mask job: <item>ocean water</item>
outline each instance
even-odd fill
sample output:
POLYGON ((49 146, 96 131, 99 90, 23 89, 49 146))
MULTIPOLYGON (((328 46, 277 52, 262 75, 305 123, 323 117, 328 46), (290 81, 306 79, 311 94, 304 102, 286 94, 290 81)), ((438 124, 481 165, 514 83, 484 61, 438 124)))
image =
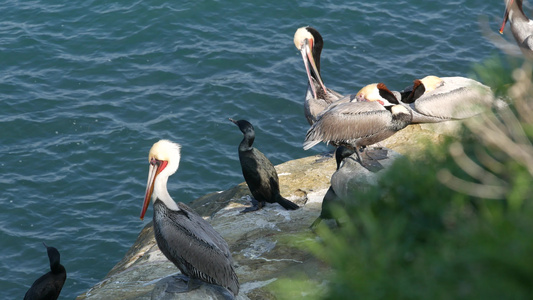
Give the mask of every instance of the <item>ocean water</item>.
POLYGON ((140 229, 152 218, 151 206, 144 222, 139 219, 148 170, 147 154, 152 144, 163 137, 183 144, 180 169, 169 181, 170 194, 178 201, 188 202, 207 193, 227 189, 243 181, 236 148, 242 137, 237 127, 228 121, 228 117, 249 120, 256 128, 256 146, 276 164, 321 152, 328 149, 323 145, 304 152, 301 147, 308 125, 303 114, 303 101, 307 84, 302 60, 293 43, 293 35, 298 27, 310 25, 320 30, 325 42, 322 58, 322 75, 327 86, 342 93, 353 93, 366 84, 383 81, 392 89, 403 89, 415 79, 428 75, 471 77, 473 65, 503 54, 486 36, 497 32, 503 15, 503 1, 467 0, 444 1, 398 0, 368 1, 307 1, 303 2, 269 1, 105 1, 101 0, 52 2, 40 0, 23 1, 5 0, 0 7, 0 199, 0 299, 21 299, 34 280, 49 270, 43 241, 59 250, 69 275, 59 299, 73 299, 101 280, 122 257, 135 240, 140 229))

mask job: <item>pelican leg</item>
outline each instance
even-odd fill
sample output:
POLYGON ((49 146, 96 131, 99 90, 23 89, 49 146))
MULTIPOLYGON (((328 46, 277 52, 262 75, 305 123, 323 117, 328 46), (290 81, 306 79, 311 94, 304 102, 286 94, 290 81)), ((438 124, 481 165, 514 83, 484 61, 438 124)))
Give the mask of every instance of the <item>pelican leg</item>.
POLYGON ((361 165, 368 170, 372 172, 377 172, 383 169, 385 168, 378 162, 378 161, 367 155, 365 150, 364 148, 360 149, 356 148, 355 152, 361 165), (365 157, 364 161, 363 157, 365 157))

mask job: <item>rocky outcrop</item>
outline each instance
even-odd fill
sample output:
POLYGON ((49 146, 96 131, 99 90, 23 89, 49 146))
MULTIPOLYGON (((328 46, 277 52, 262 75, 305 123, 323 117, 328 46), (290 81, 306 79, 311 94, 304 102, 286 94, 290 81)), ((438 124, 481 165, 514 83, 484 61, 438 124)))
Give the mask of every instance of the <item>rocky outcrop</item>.
MULTIPOLYGON (((277 204, 269 204, 261 210, 244 214, 239 212, 250 205, 250 194, 245 182, 225 191, 209 194, 194 201, 190 204, 199 214, 207 218, 216 230, 224 237, 231 249, 241 287, 238 299, 277 299, 276 295, 268 286, 280 278, 303 273, 318 286, 323 286, 330 269, 305 250, 290 243, 305 236, 315 238, 309 227, 320 213, 322 198, 330 185, 331 177, 335 170, 334 158, 317 155, 287 162, 276 166, 280 181, 281 194, 302 207, 296 211, 288 211, 277 204)), ((207 286, 186 294, 169 294, 164 292, 166 284, 172 279, 167 277, 180 271, 162 255, 155 242, 152 224, 148 223, 141 232, 137 240, 125 256, 109 273, 104 280, 76 299, 222 299, 211 287, 207 286)), ((431 142, 439 142, 441 135, 418 125, 411 125, 380 144, 403 154, 414 155, 425 145, 417 138, 424 137, 431 142)), ((348 187, 339 192, 343 195, 351 193, 350 186, 359 186, 360 182, 352 182, 361 171, 356 163, 349 163, 348 173, 336 179, 336 185, 348 187)), ((367 173, 363 178, 371 184, 378 174, 367 173)), ((390 157, 400 156, 392 152, 390 157)), ((385 166, 391 162, 384 161, 385 166)))

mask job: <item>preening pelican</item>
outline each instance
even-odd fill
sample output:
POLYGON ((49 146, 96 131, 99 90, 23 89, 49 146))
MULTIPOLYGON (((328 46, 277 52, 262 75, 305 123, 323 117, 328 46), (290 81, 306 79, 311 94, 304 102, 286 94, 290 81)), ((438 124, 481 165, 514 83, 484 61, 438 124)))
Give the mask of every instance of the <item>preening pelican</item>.
MULTIPOLYGON (((317 116, 332 103, 340 100, 346 97, 326 87, 321 77, 320 70, 320 57, 323 46, 323 38, 317 30, 311 27, 301 27, 296 32, 294 36, 294 43, 297 49, 301 52, 309 82, 304 105, 306 118, 311 126, 316 122, 317 116)), ((347 98, 345 102, 349 102, 349 98, 347 98)))

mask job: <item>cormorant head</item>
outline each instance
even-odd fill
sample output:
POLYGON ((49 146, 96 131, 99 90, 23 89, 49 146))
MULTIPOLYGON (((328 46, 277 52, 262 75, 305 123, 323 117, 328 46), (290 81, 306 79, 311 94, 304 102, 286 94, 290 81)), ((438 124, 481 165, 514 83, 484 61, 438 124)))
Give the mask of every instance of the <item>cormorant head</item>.
POLYGON ((237 121, 231 118, 229 118, 230 121, 237 125, 243 134, 246 135, 251 133, 253 134, 255 133, 254 128, 252 124, 246 120, 239 120, 237 121))
POLYGON ((48 247, 43 241, 43 245, 47 248, 47 252, 49 259, 50 263, 50 267, 53 272, 55 270, 59 267, 60 263, 60 254, 58 250, 54 247, 48 247))
POLYGON ((335 157, 337 165, 337 169, 338 171, 340 167, 343 160, 347 157, 355 153, 355 150, 352 148, 347 147, 343 146, 339 146, 336 150, 335 153, 335 157))

